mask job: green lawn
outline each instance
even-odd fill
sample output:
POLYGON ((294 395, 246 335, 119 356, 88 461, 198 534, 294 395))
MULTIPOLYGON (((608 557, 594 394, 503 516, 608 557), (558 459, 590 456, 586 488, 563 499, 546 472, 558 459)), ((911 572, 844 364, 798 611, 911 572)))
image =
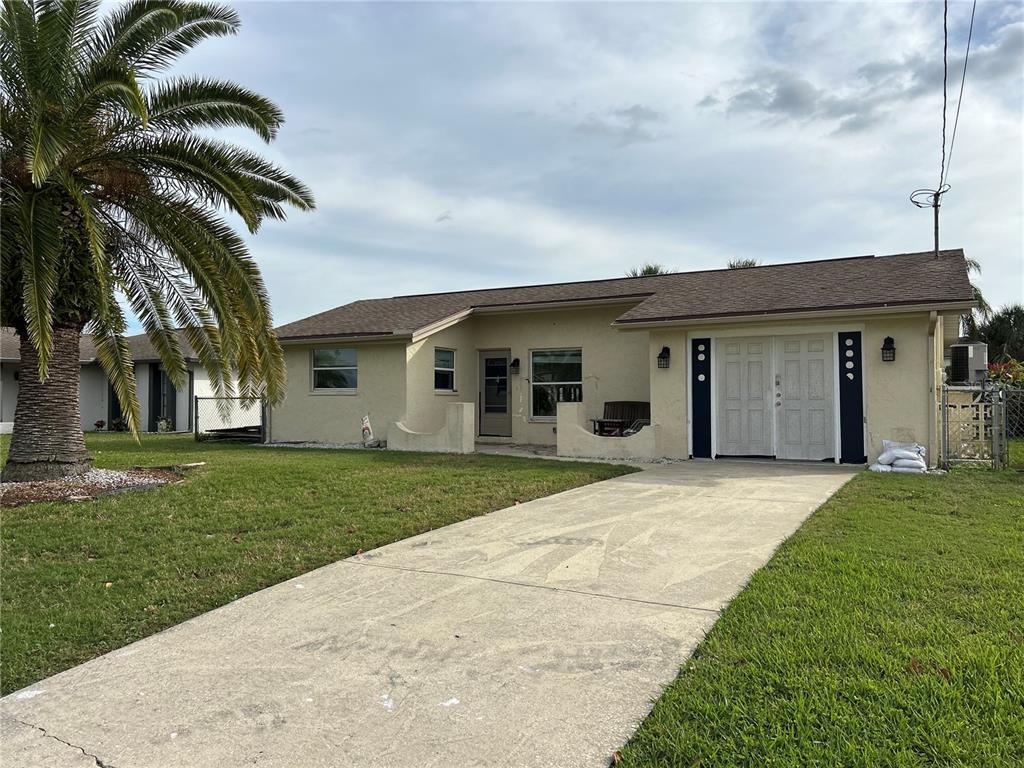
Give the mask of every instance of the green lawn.
MULTIPOLYGON (((97 467, 113 468, 204 461, 209 465, 190 474, 186 482, 149 492, 125 494, 82 503, 40 504, 4 510, 0 528, 2 605, 2 654, 0 660, 1 689, 6 693, 252 592, 352 554, 506 506, 632 471, 624 467, 490 456, 450 456, 384 452, 278 449, 241 445, 194 443, 190 436, 146 436, 139 447, 126 436, 97 434, 86 437, 97 467)), ((0 444, 0 461, 7 450, 6 438, 0 444)))
MULTIPOLYGON (((624 750, 622 765, 690 768, 716 766, 954 766, 972 767, 1024 765, 1024 471, 959 470, 945 477, 860 474, 808 520, 729 607, 624 750)), ((1014 446, 1016 466, 1024 466, 1023 445, 1014 446)))

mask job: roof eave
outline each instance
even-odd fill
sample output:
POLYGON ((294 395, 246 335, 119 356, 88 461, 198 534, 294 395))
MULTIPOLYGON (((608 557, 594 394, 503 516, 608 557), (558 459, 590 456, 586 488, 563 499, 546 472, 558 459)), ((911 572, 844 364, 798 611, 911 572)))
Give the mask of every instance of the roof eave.
POLYGON ((661 318, 616 319, 611 326, 624 330, 676 326, 689 326, 713 323, 733 323, 782 319, 797 319, 846 316, 852 314, 887 314, 937 310, 966 311, 976 307, 975 301, 943 302, 924 302, 854 305, 831 308, 767 311, 756 313, 738 313, 692 316, 665 317, 661 318))
POLYGON ((345 334, 321 334, 278 337, 279 342, 283 345, 307 344, 317 342, 329 343, 348 342, 369 342, 408 341, 412 339, 413 335, 412 331, 403 331, 399 332, 361 332, 345 334))

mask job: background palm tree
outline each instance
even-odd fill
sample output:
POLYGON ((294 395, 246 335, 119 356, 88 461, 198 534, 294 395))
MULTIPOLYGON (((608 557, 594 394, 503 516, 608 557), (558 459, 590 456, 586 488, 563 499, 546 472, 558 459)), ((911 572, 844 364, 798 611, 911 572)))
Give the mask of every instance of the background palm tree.
MULTIPOLYGON (((975 309, 963 314, 961 318, 961 330, 962 336, 968 339, 974 339, 978 332, 979 323, 983 323, 992 317, 992 308, 984 297, 977 283, 972 282, 971 286, 976 304, 975 309)), ((980 275, 981 265, 975 258, 965 257, 968 273, 972 275, 980 275)))
POLYGON ((646 262, 638 267, 632 268, 626 272, 626 277, 654 276, 653 275, 667 274, 671 271, 661 264, 650 262, 646 262))
POLYGON ((727 265, 729 269, 740 269, 756 267, 761 265, 757 259, 749 258, 737 258, 729 261, 727 265))
POLYGON ((988 361, 995 363, 1013 360, 1024 361, 1024 304, 1008 305, 993 313, 973 327, 968 338, 973 341, 983 341, 988 345, 988 361))
POLYGON ((0 25, 0 149, 2 160, 0 325, 13 326, 20 338, 22 364, 13 435, 3 480, 43 479, 82 471, 90 465, 78 419, 79 339, 83 329, 93 333, 99 360, 109 378, 131 430, 139 430, 139 410, 122 300, 141 321, 174 384, 182 385, 187 371, 174 327, 181 327, 219 395, 233 395, 232 374, 237 375, 237 395, 278 401, 284 394, 285 372, 263 280, 243 241, 222 217, 226 211, 238 216, 251 233, 267 218, 284 219, 286 204, 308 210, 315 204, 306 186, 253 152, 208 137, 210 128, 243 126, 270 142, 283 122, 281 111, 266 98, 230 82, 194 77, 158 78, 176 59, 207 37, 235 34, 240 24, 236 11, 222 5, 165 0, 127 1, 101 16, 99 0, 5 0, 0 25))

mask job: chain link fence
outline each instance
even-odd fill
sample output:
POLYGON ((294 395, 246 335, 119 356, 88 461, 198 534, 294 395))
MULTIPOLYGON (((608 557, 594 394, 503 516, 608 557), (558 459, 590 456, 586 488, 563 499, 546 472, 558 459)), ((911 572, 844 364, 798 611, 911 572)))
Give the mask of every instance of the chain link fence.
POLYGON ((194 435, 196 440, 239 440, 253 442, 262 442, 265 434, 265 410, 262 402, 243 398, 211 397, 198 397, 194 397, 194 435))
POLYGON ((1024 461, 1024 387, 987 382, 975 385, 943 386, 941 403, 943 464, 947 467, 966 464, 1002 468, 1024 461))

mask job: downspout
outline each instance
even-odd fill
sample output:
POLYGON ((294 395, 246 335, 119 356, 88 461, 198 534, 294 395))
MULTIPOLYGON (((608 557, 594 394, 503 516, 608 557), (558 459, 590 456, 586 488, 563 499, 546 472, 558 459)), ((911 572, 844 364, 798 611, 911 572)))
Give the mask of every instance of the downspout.
POLYGON ((937 422, 939 416, 938 407, 938 394, 936 370, 935 342, 938 323, 940 319, 937 311, 932 310, 929 315, 928 354, 928 368, 930 381, 929 386, 930 398, 928 426, 928 444, 929 466, 934 467, 939 465, 938 457, 937 422))

